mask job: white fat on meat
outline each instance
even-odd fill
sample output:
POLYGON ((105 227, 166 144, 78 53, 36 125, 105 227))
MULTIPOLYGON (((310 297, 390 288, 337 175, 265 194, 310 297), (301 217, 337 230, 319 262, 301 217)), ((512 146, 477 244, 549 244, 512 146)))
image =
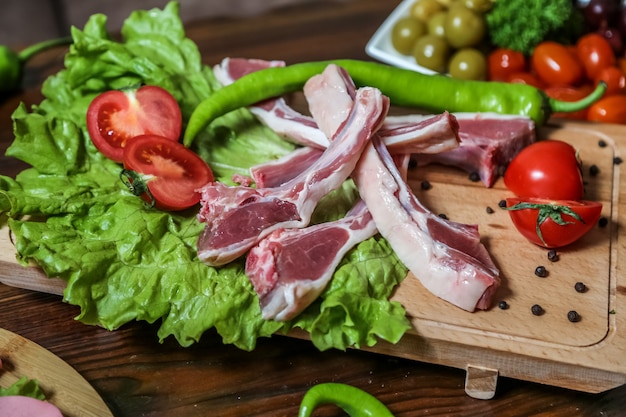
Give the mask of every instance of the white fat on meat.
POLYGON ((360 200, 344 217, 335 221, 322 223, 299 229, 281 229, 273 231, 250 250, 246 262, 246 273, 259 297, 263 318, 284 321, 293 318, 311 304, 323 292, 345 254, 357 244, 375 235, 377 231, 376 226, 365 204, 360 200))
POLYGON ((397 170, 391 156, 378 137, 374 137, 363 153, 353 175, 361 196, 371 213, 380 233, 390 244, 399 258, 431 293, 465 310, 485 309, 490 307, 492 297, 500 283, 499 273, 484 246, 480 243, 477 228, 447 221, 427 210, 418 200, 397 170))
POLYGON ((201 260, 209 265, 218 266, 232 261, 245 253, 253 246, 274 230, 281 228, 300 228, 308 225, 312 212, 321 198, 329 192, 337 188, 350 176, 363 150, 374 133, 380 128, 389 108, 389 101, 377 88, 365 87, 358 90, 355 100, 355 104, 346 121, 322 156, 305 171, 279 187, 267 188, 256 188, 237 186, 230 187, 220 183, 211 183, 199 190, 201 194, 201 208, 197 218, 207 224, 198 239, 198 255, 201 260))

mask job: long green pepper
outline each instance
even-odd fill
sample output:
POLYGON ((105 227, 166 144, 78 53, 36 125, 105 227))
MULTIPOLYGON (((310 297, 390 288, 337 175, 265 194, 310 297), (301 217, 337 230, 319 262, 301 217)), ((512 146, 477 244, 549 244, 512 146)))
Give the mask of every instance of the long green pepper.
POLYGON ((354 60, 332 60, 300 63, 282 67, 271 67, 245 75, 233 83, 218 90, 210 97, 201 102, 191 115, 184 134, 183 143, 189 147, 196 136, 215 119, 233 110, 288 93, 301 90, 309 78, 322 72, 331 62, 346 69, 357 86, 371 86, 380 89, 382 93, 389 97, 393 105, 418 108, 425 111, 440 112, 446 110, 452 112, 496 112, 494 113, 528 116, 539 125, 543 124, 553 112, 574 112, 587 107, 600 98, 606 89, 606 84, 601 82, 591 94, 577 102, 564 102, 549 97, 542 91, 529 85, 496 82, 460 80, 443 75, 429 75, 373 62, 354 60))
POLYGON ((301 402, 298 417, 310 417, 317 406, 328 404, 333 404, 341 408, 351 417, 393 417, 393 415, 385 405, 375 397, 365 391, 350 385, 339 383, 321 383, 310 388, 304 396, 301 402))

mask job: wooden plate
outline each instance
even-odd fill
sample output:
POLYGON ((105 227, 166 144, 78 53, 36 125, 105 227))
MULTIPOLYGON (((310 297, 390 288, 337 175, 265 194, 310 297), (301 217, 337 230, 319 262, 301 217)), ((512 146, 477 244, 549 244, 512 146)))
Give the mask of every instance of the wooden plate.
POLYGON ((72 367, 57 356, 39 345, 15 333, 0 328, 0 356, 3 365, 0 371, 0 386, 8 387, 24 376, 30 379, 36 379, 45 393, 47 400, 58 407, 65 417, 114 417, 103 400, 89 383, 72 367))
MULTIPOLYGON (((549 262, 546 250, 529 243, 514 229, 507 212, 498 209, 498 201, 510 195, 500 180, 490 189, 469 180, 466 173, 448 167, 428 166, 411 171, 409 179, 418 197, 435 213, 445 213, 451 220, 479 225, 481 237, 501 272, 503 283, 494 301, 506 300, 510 307, 504 311, 496 306, 490 310, 468 313, 438 299, 425 290, 414 276, 409 276, 398 288, 393 297, 404 305, 414 328, 396 345, 380 342, 369 350, 385 354, 454 367, 467 370, 466 390, 472 397, 487 398, 494 396, 498 375, 589 392, 601 392, 626 383, 626 273, 623 263, 626 255, 625 214, 626 178, 620 164, 614 163, 615 159, 624 157, 626 148, 626 126, 565 121, 541 128, 539 136, 567 141, 579 149, 585 169, 587 199, 603 202, 603 216, 610 221, 606 227, 596 227, 580 241, 559 251, 559 262, 549 262), (540 264, 548 269, 548 277, 540 278, 533 273, 540 264), (546 313, 535 317, 531 312, 532 304, 540 304, 546 313), (582 319, 571 323, 566 316, 571 309, 577 311, 582 319), (579 294, 573 287, 577 281, 585 283, 589 290, 579 294), (419 184, 426 179, 434 186, 426 191, 421 190, 419 184), (598 175, 590 176, 587 171, 592 164, 599 168, 598 175)), ((23 268, 16 263, 7 228, 0 234, 0 282, 33 290, 62 293, 63 281, 48 280, 38 268, 23 268)), ((305 334, 293 332, 292 336, 306 338, 305 334)))

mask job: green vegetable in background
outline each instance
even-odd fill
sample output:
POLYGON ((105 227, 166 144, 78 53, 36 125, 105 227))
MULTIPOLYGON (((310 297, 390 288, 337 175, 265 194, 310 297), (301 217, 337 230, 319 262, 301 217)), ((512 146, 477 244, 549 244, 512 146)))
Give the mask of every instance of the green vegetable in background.
MULTIPOLYGON (((257 295, 246 276, 243 259, 215 269, 197 260, 196 242, 205 225, 196 220, 197 209, 171 213, 151 209, 130 193, 119 179, 120 166, 99 153, 86 133, 86 110, 94 97, 104 91, 142 84, 158 85, 169 91, 180 104, 184 124, 194 109, 220 87, 211 69, 203 64, 196 44, 186 37, 178 13, 178 3, 172 2, 162 10, 136 11, 123 23, 121 43, 111 40, 106 29, 106 16, 94 14, 82 30, 72 29, 73 44, 65 58, 65 69, 46 80, 41 90, 45 100, 31 109, 22 104, 13 113, 15 139, 6 153, 32 165, 13 178, 0 176, 0 222, 9 224, 16 247, 18 259, 24 266, 33 262, 42 267, 47 276, 61 278, 67 282, 63 301, 80 307, 79 321, 113 330, 135 320, 158 324, 157 336, 162 340, 172 335, 184 347, 198 341, 207 330, 214 328, 223 341, 246 350, 254 349, 257 339, 296 328, 303 329, 319 349, 373 346, 380 338, 395 344, 411 326, 400 303, 388 301, 393 288, 405 278, 407 271, 384 239, 377 237, 362 242, 342 260, 324 294, 292 322, 282 323, 263 320, 257 295)), ((209 132, 198 134, 193 149, 210 164, 217 180, 229 183, 234 173, 247 175, 250 166, 288 154, 295 147, 258 122, 245 108, 216 119, 209 132)), ((349 181, 322 201, 314 216, 316 223, 344 215, 358 196, 355 186, 349 181)))
POLYGON ((41 400, 45 400, 45 395, 39 384, 37 380, 30 379, 24 376, 10 386, 6 388, 0 387, 0 396, 14 396, 18 395, 25 396, 41 400))
POLYGON ((24 65, 33 57, 39 53, 56 46, 70 44, 72 40, 70 37, 65 37, 41 42, 33 45, 17 53, 12 50, 8 47, 4 45, 0 45, 0 95, 12 91, 18 90, 21 86, 24 65))
POLYGON ((584 20, 580 11, 576 7, 573 0, 507 0, 494 2, 491 10, 485 16, 489 35, 493 44, 499 47, 512 49, 530 56, 535 46, 544 40, 552 40, 567 44, 574 42, 583 33, 584 20))
POLYGON ((328 404, 332 404, 336 405, 342 409, 351 417, 394 417, 385 405, 375 397, 365 391, 350 385, 338 383, 322 383, 314 386, 307 391, 301 402, 298 417, 310 417, 317 406, 328 404))
POLYGON ((429 75, 377 63, 354 60, 327 61, 300 63, 287 66, 266 68, 246 75, 218 91, 198 105, 190 117, 183 139, 184 144, 189 146, 197 135, 216 118, 229 112, 283 94, 300 90, 308 79, 314 75, 321 73, 328 64, 334 63, 346 69, 356 84, 376 87, 389 97, 392 104, 439 112, 446 110, 452 112, 492 112, 527 116, 533 119, 536 123, 541 124, 554 112, 572 112, 587 107, 601 97, 606 89, 606 84, 600 83, 594 92, 578 102, 564 102, 549 97, 539 89, 525 84, 518 84, 463 80, 453 78, 443 75, 429 75))

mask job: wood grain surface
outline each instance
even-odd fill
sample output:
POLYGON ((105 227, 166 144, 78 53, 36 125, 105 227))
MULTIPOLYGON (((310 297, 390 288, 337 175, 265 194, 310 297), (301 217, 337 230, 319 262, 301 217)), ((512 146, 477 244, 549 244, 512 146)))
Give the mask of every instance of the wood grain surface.
MULTIPOLYGON (((254 352, 243 352, 232 346, 222 344, 217 334, 209 331, 198 344, 183 349, 170 339, 158 344, 155 325, 135 322, 113 332, 75 322, 77 308, 63 303, 61 296, 0 285, 0 326, 36 342, 70 364, 98 391, 115 417, 156 416, 295 416, 302 396, 311 385, 327 381, 342 382, 358 386, 377 396, 398 416, 440 415, 445 416, 621 416, 626 408, 626 387, 619 383, 625 356, 604 351, 605 345, 625 326, 618 307, 613 315, 609 309, 623 304, 624 290, 616 281, 622 267, 613 261, 624 245, 622 237, 606 254, 606 240, 620 228, 597 230, 578 251, 563 253, 558 263, 550 266, 550 274, 543 282, 532 274, 535 263, 545 262, 544 253, 528 246, 505 253, 498 253, 499 242, 517 239, 513 233, 495 226, 505 221, 500 211, 487 218, 484 209, 459 211, 438 205, 437 190, 448 186, 448 196, 457 207, 469 199, 460 197, 455 188, 473 187, 479 203, 495 206, 504 190, 499 183, 494 190, 481 190, 461 173, 452 176, 447 169, 416 170, 413 179, 429 178, 436 186, 421 198, 435 210, 445 212, 453 220, 470 221, 475 218, 489 225, 480 230, 497 259, 527 259, 524 264, 498 262, 506 276, 528 277, 507 282, 499 296, 508 300, 512 309, 477 314, 461 321, 443 305, 432 311, 430 299, 425 305, 419 297, 429 297, 419 290, 417 298, 398 292, 396 297, 406 303, 416 300, 414 322, 422 326, 401 345, 408 353, 396 356, 365 351, 318 351, 306 340, 281 336, 261 340, 254 352), (562 377, 555 362, 580 373, 565 386, 580 384, 580 378, 590 380, 580 390, 595 384, 600 392, 594 394, 543 384, 562 377), (591 290, 581 300, 569 294, 569 281, 583 275, 591 290), (550 307, 539 323, 528 313, 528 304, 538 302, 550 307), (520 341, 531 349, 531 362, 525 352, 490 336, 495 333, 508 335, 503 339, 520 341), (563 322, 561 312, 570 307, 580 310, 583 320, 578 323, 563 322), (471 389, 489 399, 497 377, 497 389, 492 399, 482 400, 467 395, 465 376, 473 375, 471 389), (607 367, 612 367, 616 388, 605 390, 607 367), (584 269, 574 260, 588 247, 598 252, 585 255, 584 269), (447 340, 461 328, 468 335, 457 342, 447 340), (427 320, 435 313, 438 317, 436 326, 427 320), (445 364, 454 354, 459 361, 445 364), (487 355, 485 348, 502 354, 487 355), (424 360, 414 360, 415 355, 424 355, 424 360), (546 334, 538 329, 542 326, 550 332, 546 334), (486 362, 491 356, 496 364, 486 362)), ((226 56, 284 59, 289 62, 335 58, 365 58, 365 43, 398 1, 356 0, 340 4, 319 3, 283 9, 257 18, 198 22, 188 26, 187 34, 198 43, 206 64, 215 64, 226 56)), ((0 150, 2 154, 12 139, 10 114, 20 100, 33 105, 40 100, 39 86, 45 77, 61 68, 64 50, 45 53, 27 69, 27 90, 0 104, 0 150)), ((610 204, 616 198, 614 188, 604 189, 602 183, 620 181, 619 171, 602 168, 593 197, 610 204)), ((587 137, 596 143, 597 126, 582 124, 545 132, 554 135, 569 129, 567 140, 587 137)), ((0 155, 0 173, 14 175, 25 165, 0 155)), ((591 148, 590 159, 606 165, 608 149, 591 148)), ((318 416, 345 415, 330 405, 319 409, 318 416)), ((623 135, 621 126, 602 127, 608 138, 623 135)), ((614 220, 619 213, 617 206, 605 214, 614 220)), ((623 191, 618 188, 617 201, 623 201, 623 191)))

